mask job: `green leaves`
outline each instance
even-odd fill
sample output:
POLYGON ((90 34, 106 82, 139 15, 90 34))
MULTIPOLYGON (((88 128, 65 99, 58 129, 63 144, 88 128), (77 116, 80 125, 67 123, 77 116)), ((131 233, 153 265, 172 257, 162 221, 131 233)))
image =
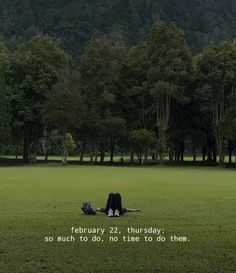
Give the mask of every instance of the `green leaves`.
POLYGON ((158 148, 161 161, 166 150, 167 146, 167 132, 169 128, 170 118, 172 112, 172 116, 178 114, 175 112, 176 104, 179 105, 189 102, 189 98, 187 96, 187 89, 190 82, 192 71, 192 62, 191 57, 183 32, 173 24, 160 23, 154 25, 149 36, 147 43, 147 48, 149 63, 148 62, 147 80, 152 100, 151 108, 156 115, 156 124, 158 131, 158 148))
POLYGON ((48 97, 54 90, 54 86, 65 73, 66 69, 70 66, 70 57, 60 47, 56 40, 48 36, 36 36, 17 50, 10 54, 8 67, 6 77, 7 90, 9 95, 9 100, 10 104, 9 111, 12 117, 11 123, 12 125, 12 132, 18 131, 18 134, 13 133, 13 138, 24 135, 24 150, 25 154, 24 159, 28 161, 28 153, 30 145, 34 142, 38 142, 41 135, 41 127, 43 126, 42 113, 44 105, 48 97))
POLYGON ((161 23, 159 24, 155 24, 152 29, 147 43, 148 52, 148 56, 150 63, 148 74, 149 81, 154 82, 157 80, 163 80, 174 83, 179 84, 184 83, 187 79, 188 75, 191 70, 191 58, 190 54, 183 32, 173 24, 169 24, 161 23))
POLYGON ((212 124, 214 127, 214 133, 218 148, 218 152, 220 156, 220 162, 223 162, 225 148, 224 145, 227 135, 229 136, 229 123, 233 124, 233 120, 229 114, 235 105, 235 97, 232 95, 235 93, 236 83, 236 43, 234 42, 224 42, 217 46, 209 46, 198 59, 196 66, 198 78, 199 91, 199 97, 204 98, 203 102, 203 106, 209 110, 212 115, 212 124))
POLYGON ((7 138, 9 134, 9 115, 7 107, 8 107, 6 84, 6 73, 8 69, 9 59, 9 53, 5 46, 1 41, 0 43, 0 144, 1 146, 1 142, 7 138))
POLYGON ((119 117, 109 117, 101 121, 104 126, 106 131, 106 133, 108 136, 119 137, 123 135, 125 135, 126 125, 126 124, 125 120, 119 117))
POLYGON ((55 85, 52 93, 48 97, 47 101, 45 103, 43 111, 44 120, 52 126, 56 126, 61 132, 66 133, 72 129, 79 128, 82 124, 86 114, 86 109, 83 104, 83 100, 81 94, 81 85, 80 80, 77 75, 70 71, 68 71, 66 75, 58 81, 55 85))
POLYGON ((106 38, 102 39, 97 39, 91 42, 86 51, 81 61, 80 72, 81 74, 82 84, 85 96, 88 98, 88 102, 95 103, 98 111, 100 111, 100 106, 94 101, 100 101, 103 106, 107 101, 108 105, 114 104, 114 96, 117 91, 119 78, 119 74, 122 56, 123 51, 106 38))
POLYGON ((176 90, 177 88, 176 86, 169 83, 170 82, 159 81, 155 83, 151 89, 151 93, 152 97, 157 101, 160 101, 165 96, 172 98, 174 98, 178 99, 176 90))

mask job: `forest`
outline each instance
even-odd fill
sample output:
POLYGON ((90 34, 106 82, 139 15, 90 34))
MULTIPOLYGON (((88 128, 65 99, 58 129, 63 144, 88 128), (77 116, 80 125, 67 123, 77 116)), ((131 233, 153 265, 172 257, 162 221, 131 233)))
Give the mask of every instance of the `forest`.
POLYGON ((47 161, 49 155, 62 155, 62 163, 67 163, 68 155, 76 155, 81 162, 88 156, 91 162, 103 162, 107 156, 112 163, 115 156, 119 156, 122 162, 124 156, 129 157, 132 163, 137 157, 141 165, 148 161, 159 162, 182 162, 186 154, 191 156, 194 163, 200 154, 202 162, 217 162, 224 165, 226 154, 230 164, 236 151, 236 40, 230 40, 208 45, 204 50, 196 55, 189 48, 184 31, 175 24, 161 22, 153 24, 145 40, 134 46, 128 47, 105 35, 91 40, 81 56, 79 67, 73 56, 64 50, 59 41, 48 35, 36 35, 16 49, 12 49, 1 41, 0 46, 0 136, 1 154, 13 155, 17 158, 22 155, 24 161, 35 162, 38 155, 43 155, 47 161))
POLYGON ((174 22, 185 31, 189 45, 194 54, 198 53, 211 42, 217 42, 230 39, 235 36, 236 30, 236 22, 235 18, 236 8, 235 0, 196 0, 192 1, 186 0, 90 0, 14 0, 8 1, 0 0, 0 34, 9 47, 13 49, 37 35, 43 35, 47 34, 56 38, 60 38, 63 48, 79 63, 80 58, 91 39, 98 38, 105 35, 117 43, 128 47, 133 46, 146 39, 150 28, 154 22, 159 21, 170 22, 174 22))

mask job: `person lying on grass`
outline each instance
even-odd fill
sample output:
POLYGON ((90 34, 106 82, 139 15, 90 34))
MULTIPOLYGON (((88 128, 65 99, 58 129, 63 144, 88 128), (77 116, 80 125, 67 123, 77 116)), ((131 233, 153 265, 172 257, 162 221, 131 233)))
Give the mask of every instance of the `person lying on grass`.
POLYGON ((123 214, 127 212, 138 212, 142 211, 139 209, 123 208, 122 206, 122 202, 120 193, 110 193, 108 196, 107 203, 105 208, 94 208, 92 207, 90 202, 85 202, 83 203, 81 208, 85 215, 96 215, 97 210, 98 211, 106 213, 108 216, 109 217, 118 217, 123 214))

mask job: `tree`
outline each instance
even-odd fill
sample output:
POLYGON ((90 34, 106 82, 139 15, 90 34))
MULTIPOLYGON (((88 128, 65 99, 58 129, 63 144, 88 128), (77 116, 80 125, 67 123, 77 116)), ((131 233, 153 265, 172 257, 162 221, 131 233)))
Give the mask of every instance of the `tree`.
POLYGON ((0 145, 1 145, 3 140, 6 138, 8 129, 8 123, 7 106, 7 100, 5 90, 4 79, 2 74, 4 73, 0 72, 0 145))
POLYGON ((199 82, 200 84, 198 92, 200 97, 204 98, 205 103, 210 111, 212 115, 212 123, 214 130, 215 139, 217 144, 217 151, 219 158, 219 163, 221 166, 224 162, 226 141, 226 133, 224 129, 224 118, 233 101, 231 99, 231 95, 233 91, 236 87, 236 41, 232 42, 224 42, 217 46, 209 46, 203 53, 199 59, 197 65, 198 70, 199 74, 199 82))
POLYGON ((154 25, 149 36, 147 44, 149 61, 148 78, 148 82, 151 94, 153 98, 153 110, 156 116, 156 127, 157 125, 159 139, 158 144, 159 154, 160 160, 163 160, 164 152, 166 151, 167 139, 167 132, 169 128, 170 116, 175 104, 178 103, 185 103, 187 98, 186 95, 186 89, 188 85, 188 80, 192 67, 190 53, 183 32, 174 25, 176 24, 169 24, 161 23, 154 25))
POLYGON ((14 47, 15 47, 38 33, 48 33, 55 37, 60 37, 64 48, 73 56, 75 60, 79 63, 81 55, 91 39, 101 34, 109 35, 122 41, 127 46, 135 45, 144 40, 151 26, 155 20, 160 18, 168 22, 175 22, 187 32, 189 44, 194 53, 198 52, 211 41, 218 42, 235 36, 236 30, 234 0, 199 0, 195 1, 183 0, 173 1, 175 0, 134 0, 130 1, 120 0, 101 0, 97 1, 79 0, 61 1, 57 0, 37 1, 25 1, 14 0, 8 1, 0 0, 0 34, 14 47))
POLYGON ((152 132, 147 131, 149 130, 143 129, 137 129, 139 130, 135 130, 130 133, 130 137, 129 137, 131 145, 133 146, 137 154, 140 164, 141 165, 145 164, 144 163, 144 159, 146 150, 152 146, 154 144, 155 140, 155 139, 152 132))
MULTIPOLYGON (((232 154, 233 150, 236 151, 236 89, 234 89, 230 97, 231 104, 229 108, 225 114, 223 120, 223 124, 224 128, 223 129, 228 140, 228 147, 229 163, 232 163, 232 154)), ((236 152, 235 155, 236 157, 236 152)))
POLYGON ((61 78, 57 84, 55 84, 53 92, 49 94, 48 99, 45 104, 43 112, 45 122, 59 130, 61 136, 62 158, 62 163, 65 164, 67 163, 68 151, 68 144, 70 133, 76 128, 80 128, 83 123, 86 110, 83 103, 81 92, 80 78, 77 72, 67 71, 66 75, 62 78, 61 78))
POLYGON ((68 66, 70 58, 60 47, 57 41, 48 36, 37 36, 32 39, 22 47, 12 54, 10 61, 10 68, 7 77, 7 83, 10 95, 11 111, 13 119, 12 123, 16 126, 16 131, 21 131, 23 136, 23 157, 26 162, 30 159, 34 160, 36 155, 38 142, 42 131, 44 131, 42 127, 42 118, 41 114, 42 106, 46 99, 48 94, 52 91, 52 88, 62 73, 62 68, 68 66))
MULTIPOLYGON (((153 99, 150 94, 148 85, 147 72, 149 68, 149 62, 147 49, 147 43, 145 42, 135 47, 130 48, 127 55, 122 63, 122 66, 120 76, 120 80, 121 84, 120 91, 117 97, 117 104, 119 107, 121 114, 126 121, 127 129, 127 135, 129 135, 131 131, 141 128, 146 129, 152 131, 156 128, 154 124, 155 124, 155 119, 150 110, 152 103, 153 99)), ((153 146, 152 156, 156 161, 157 155, 157 147, 153 146)), ((130 160, 133 161, 134 157, 134 151, 131 146, 130 160)))
MULTIPOLYGON (((89 137, 86 137, 86 143, 84 142, 83 146, 88 146, 91 159, 92 162, 94 153, 96 160, 99 149, 100 149, 101 159, 103 162, 105 151, 105 128, 102 123, 102 120, 109 118, 117 117, 119 113, 116 103, 117 94, 119 93, 119 74, 123 53, 123 49, 117 46, 111 41, 106 38, 101 38, 93 41, 89 44, 81 61, 80 69, 82 84, 82 89, 87 107, 87 117, 84 125, 87 130, 82 130, 86 135, 89 131, 91 133, 89 137), (93 132, 90 128, 94 128, 93 132)), ((112 154, 113 146, 113 140, 110 144, 110 153, 112 154)))
POLYGON ((7 49, 4 44, 0 41, 0 144, 1 146, 3 140, 6 139, 9 134, 9 118, 7 106, 7 102, 6 85, 6 72, 8 68, 9 60, 9 53, 7 49))
POLYGON ((125 118, 128 125, 130 129, 142 128, 146 128, 148 125, 148 109, 149 107, 148 102, 147 73, 148 68, 147 47, 145 42, 135 47, 130 48, 127 54, 122 63, 120 77, 120 91, 117 96, 117 104, 119 107, 122 114, 125 118))
POLYGON ((68 153, 67 155, 67 157, 69 153, 73 152, 76 148, 76 144, 74 140, 72 135, 69 133, 67 133, 65 137, 65 141, 66 149, 68 153))
POLYGON ((125 120, 119 117, 108 117, 102 121, 103 126, 104 124, 106 136, 108 139, 108 140, 110 147, 110 162, 113 162, 115 149, 115 146, 117 142, 120 138, 124 137, 126 128, 125 124, 125 120))

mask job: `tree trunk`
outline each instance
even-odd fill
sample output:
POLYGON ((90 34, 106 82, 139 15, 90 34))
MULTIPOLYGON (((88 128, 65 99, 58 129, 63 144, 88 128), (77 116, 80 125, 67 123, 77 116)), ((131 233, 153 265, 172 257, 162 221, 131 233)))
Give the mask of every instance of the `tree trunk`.
POLYGON ((83 162, 85 150, 83 149, 82 148, 80 155, 80 162, 83 162))
POLYGON ((144 156, 145 155, 141 154, 140 161, 140 165, 143 166, 144 164, 144 156))
POLYGON ((145 149, 145 161, 148 161, 148 149, 145 149))
POLYGON ((175 101, 172 101, 172 104, 170 109, 169 126, 169 160, 172 162, 174 159, 175 152, 176 138, 176 129, 178 117, 177 114, 178 113, 177 109, 177 105, 175 101))
POLYGON ((67 132, 63 131, 62 140, 62 164, 67 164, 68 153, 67 149, 66 138, 66 133, 67 132))
POLYGON ((141 167, 142 166, 144 165, 144 157, 145 155, 143 149, 140 149, 139 155, 138 156, 141 167))
POLYGON ((25 161, 29 161, 29 141, 28 134, 24 137, 24 141, 23 154, 23 160, 25 161))
POLYGON ((94 161, 94 140, 92 137, 90 144, 90 150, 89 148, 90 152, 90 163, 93 163, 94 161))
POLYGON ((110 140, 110 162, 112 162, 113 164, 114 160, 114 152, 115 146, 113 137, 111 137, 110 140))
POLYGON ((169 147, 169 160, 172 162, 174 160, 175 150, 175 144, 176 134, 174 125, 171 125, 172 128, 170 128, 170 132, 169 147))
POLYGON ((86 144, 85 140, 83 140, 81 149, 80 154, 80 162, 83 162, 85 152, 86 144))
POLYGON ((48 158, 48 154, 47 139, 47 126, 45 126, 43 132, 42 148, 44 155, 45 160, 46 162, 48 158))
POLYGON ((33 163, 37 161, 37 144, 34 142, 32 142, 30 146, 29 144, 29 155, 30 163, 33 163))
POLYGON ((164 128, 159 128, 159 154, 160 162, 162 163, 164 159, 164 153, 166 149, 166 129, 164 128))
POLYGON ((25 126, 24 131, 24 135, 23 152, 23 160, 27 162, 29 162, 30 150, 30 146, 32 138, 32 125, 30 124, 26 125, 25 126))
POLYGON ((218 138, 217 143, 217 147, 219 159, 219 165, 223 165, 224 163, 224 150, 223 143, 223 139, 221 135, 219 135, 218 138))
POLYGON ((214 159, 214 151, 212 150, 211 152, 210 148, 208 148, 207 155, 207 161, 209 162, 214 161, 213 157, 214 159))
POLYGON ((206 149, 204 146, 202 149, 202 161, 205 162, 206 160, 206 149))
POLYGON ((130 162, 133 163, 134 161, 134 152, 132 148, 130 156, 130 162))
POLYGON ((105 154, 104 143, 101 143, 101 151, 100 162, 104 162, 105 156, 105 154))
POLYGON ((98 160, 98 149, 96 147, 95 155, 94 162, 97 162, 98 160))
POLYGON ((214 145, 213 149, 212 154, 213 152, 213 162, 215 162, 216 164, 217 160, 217 155, 216 148, 214 145))
POLYGON ((174 157, 175 161, 178 161, 178 155, 177 144, 175 147, 175 152, 174 157))
POLYGON ((185 146, 184 142, 181 142, 180 145, 180 159, 182 163, 184 160, 184 154, 185 146))
POLYGON ((155 160, 155 162, 158 158, 158 154, 156 144, 155 147, 152 152, 152 160, 155 160))
POLYGON ((169 160, 172 162, 174 159, 174 155, 173 146, 174 145, 170 144, 169 156, 169 160))
POLYGON ((222 119, 224 114, 226 110, 225 91, 225 89, 224 80, 223 83, 221 94, 221 98, 218 105, 216 105, 216 110, 214 113, 215 119, 214 117, 215 127, 215 136, 217 148, 217 152, 219 157, 219 164, 220 166, 224 164, 224 156, 225 158, 224 151, 224 134, 223 129, 221 125, 222 119))
POLYGON ((229 161, 230 165, 232 162, 232 155, 233 147, 232 142, 230 139, 228 142, 228 147, 229 161))
POLYGON ((18 144, 16 147, 15 155, 15 159, 18 160, 18 155, 19 153, 18 148, 18 144))
POLYGON ((194 145, 193 150, 193 162, 196 162, 196 147, 194 145))
POLYGON ((24 134, 24 138, 23 149, 23 159, 24 161, 28 161, 29 159, 29 131, 28 133, 27 128, 24 134))
POLYGON ((45 156, 45 161, 48 161, 49 151, 47 149, 45 156))

